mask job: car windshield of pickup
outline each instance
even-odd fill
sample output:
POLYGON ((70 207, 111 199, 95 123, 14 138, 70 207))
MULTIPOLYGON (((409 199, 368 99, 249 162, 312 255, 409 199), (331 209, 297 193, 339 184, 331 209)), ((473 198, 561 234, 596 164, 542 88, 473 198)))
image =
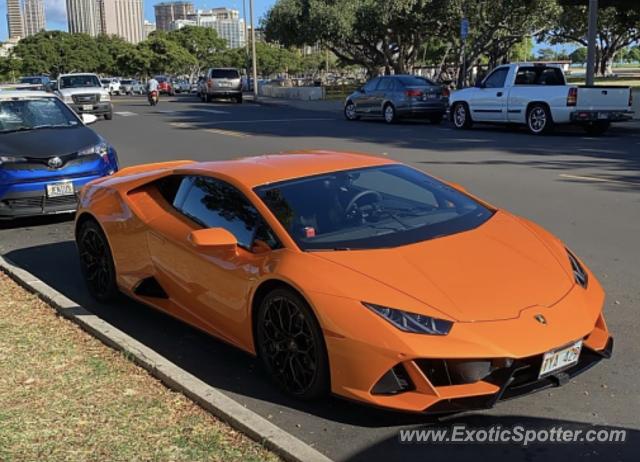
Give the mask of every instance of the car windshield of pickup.
POLYGON ((59 89, 74 88, 82 88, 97 87, 101 87, 101 84, 99 80, 95 75, 88 74, 86 75, 74 75, 64 76, 60 78, 59 83, 59 89))
POLYGON ((518 69, 515 80, 515 85, 565 85, 564 77, 561 70, 557 67, 537 66, 529 66, 525 67, 523 66, 518 69))

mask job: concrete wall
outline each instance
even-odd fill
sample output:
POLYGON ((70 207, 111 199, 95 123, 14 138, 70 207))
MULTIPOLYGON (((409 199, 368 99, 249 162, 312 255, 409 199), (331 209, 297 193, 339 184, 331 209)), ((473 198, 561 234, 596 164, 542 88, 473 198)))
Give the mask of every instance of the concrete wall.
POLYGON ((268 85, 259 85, 259 95, 264 96, 278 98, 300 100, 319 100, 324 98, 323 87, 283 87, 268 85))

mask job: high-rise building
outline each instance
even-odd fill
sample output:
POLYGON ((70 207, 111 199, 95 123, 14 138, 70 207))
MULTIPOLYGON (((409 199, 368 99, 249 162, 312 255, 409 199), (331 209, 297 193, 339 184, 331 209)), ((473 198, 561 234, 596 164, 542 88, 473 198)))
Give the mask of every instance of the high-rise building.
POLYGON ((10 39, 20 39, 25 37, 23 20, 22 15, 22 11, 21 4, 20 0, 7 0, 7 15, 8 35, 10 39))
POLYGON ((188 15, 194 13, 194 6, 192 2, 184 1, 177 1, 173 2, 165 2, 154 5, 156 24, 156 29, 162 31, 166 31, 170 30, 172 22, 177 20, 186 19, 188 15))
POLYGON ((156 30, 156 24, 151 22, 147 20, 144 20, 143 26, 144 38, 146 39, 149 35, 150 34, 156 30))
POLYGON ((45 30, 45 13, 44 0, 24 0, 23 5, 23 12, 24 30, 25 36, 29 36, 34 35, 43 30, 45 30))
POLYGON ((95 37, 100 34, 102 30, 102 24, 100 10, 100 6, 97 0, 66 0, 69 33, 85 33, 95 37))
POLYGON ((197 12, 187 15, 187 19, 180 19, 172 21, 169 27, 170 30, 177 29, 187 26, 192 26, 207 27, 215 29, 220 37, 225 39, 229 48, 240 48, 245 46, 246 42, 244 20, 239 17, 239 11, 226 8, 215 8, 210 10, 198 10, 197 12))
POLYGON ((101 32, 107 35, 116 35, 131 43, 138 43, 144 39, 143 18, 143 5, 142 0, 97 0, 100 2, 101 32))

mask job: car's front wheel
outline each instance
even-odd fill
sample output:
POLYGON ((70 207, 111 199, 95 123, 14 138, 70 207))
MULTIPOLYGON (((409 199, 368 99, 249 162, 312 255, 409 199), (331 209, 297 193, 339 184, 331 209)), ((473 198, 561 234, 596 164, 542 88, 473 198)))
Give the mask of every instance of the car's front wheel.
POLYGON ((452 108, 452 120, 456 128, 461 129, 466 129, 471 128, 473 122, 469 113, 469 109, 466 103, 462 102, 456 102, 452 108))
POLYGON ((272 290, 262 301, 258 308, 256 319, 256 334, 257 352, 267 372, 274 381, 285 393, 299 399, 309 400, 318 398, 326 394, 329 388, 329 368, 325 344, 321 329, 312 311, 304 299, 294 291, 286 288, 272 290))
POLYGON ((345 105, 344 110, 344 115, 346 119, 350 121, 354 121, 359 119, 359 116, 357 114, 357 110, 355 105, 352 101, 348 101, 345 105))
POLYGON ((97 300, 103 302, 111 301, 115 299, 119 293, 116 281, 116 274, 112 256, 107 239, 98 223, 90 219, 81 224, 76 236, 76 241, 80 259, 81 271, 91 296, 97 300))

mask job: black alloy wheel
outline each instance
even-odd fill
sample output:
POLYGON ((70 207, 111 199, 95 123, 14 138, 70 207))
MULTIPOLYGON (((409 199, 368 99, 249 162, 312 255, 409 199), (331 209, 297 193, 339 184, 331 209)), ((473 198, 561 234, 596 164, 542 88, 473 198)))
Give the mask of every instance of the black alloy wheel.
POLYGON ((90 294, 98 301, 105 302, 113 300, 117 297, 118 293, 114 263, 107 239, 99 225, 94 220, 84 221, 76 237, 80 261, 81 270, 90 294))
POLYGON ((321 330, 314 315, 304 299, 292 290, 282 288, 274 290, 263 299, 258 309, 256 334, 258 353, 267 372, 278 386, 287 394, 299 399, 309 400, 319 398, 327 393, 329 381, 329 369, 325 345, 321 330))

